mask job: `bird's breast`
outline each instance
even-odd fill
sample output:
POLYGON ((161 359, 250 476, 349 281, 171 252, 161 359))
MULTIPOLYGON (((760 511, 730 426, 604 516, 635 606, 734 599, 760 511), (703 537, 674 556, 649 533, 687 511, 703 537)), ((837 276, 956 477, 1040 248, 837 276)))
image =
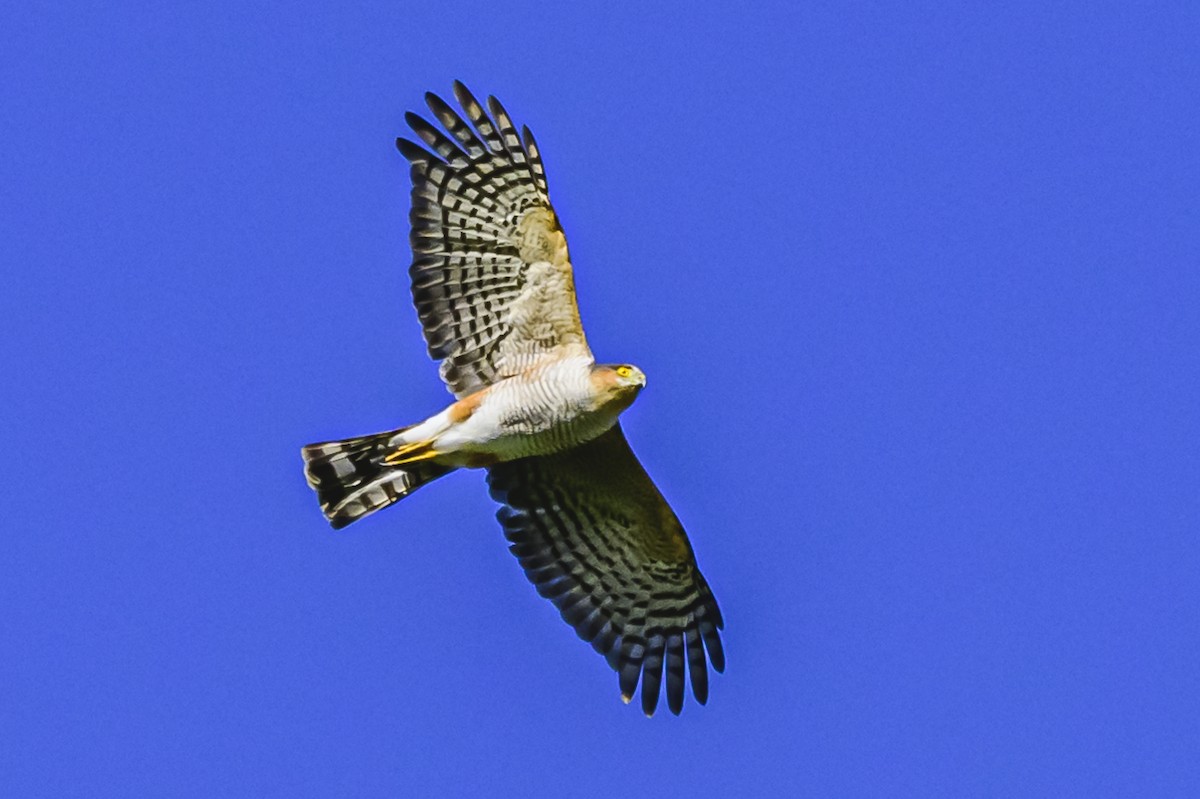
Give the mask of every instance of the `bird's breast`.
POLYGON ((575 447, 600 435, 611 427, 617 417, 596 405, 594 389, 589 379, 590 362, 576 363, 566 362, 533 369, 494 385, 470 422, 477 426, 473 436, 478 441, 481 449, 503 460, 550 454, 575 447))

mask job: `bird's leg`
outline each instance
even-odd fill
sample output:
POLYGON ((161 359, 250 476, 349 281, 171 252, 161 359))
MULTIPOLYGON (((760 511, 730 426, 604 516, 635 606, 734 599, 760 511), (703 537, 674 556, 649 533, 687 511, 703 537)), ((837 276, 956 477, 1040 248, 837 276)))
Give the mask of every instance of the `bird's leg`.
POLYGON ((433 441, 427 440, 403 445, 383 459, 383 463, 392 466, 398 466, 432 459, 440 454, 434 447, 433 441))

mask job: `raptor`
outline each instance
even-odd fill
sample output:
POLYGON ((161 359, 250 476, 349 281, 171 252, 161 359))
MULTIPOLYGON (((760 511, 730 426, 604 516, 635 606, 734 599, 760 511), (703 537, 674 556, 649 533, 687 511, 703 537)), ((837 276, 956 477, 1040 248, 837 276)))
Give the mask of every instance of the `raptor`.
POLYGON ((341 528, 402 499, 428 483, 460 468, 487 468, 490 493, 503 506, 497 514, 511 548, 533 585, 617 672, 622 699, 631 702, 640 681, 642 710, 652 716, 664 687, 669 710, 680 713, 688 680, 699 704, 708 698, 708 667, 723 672, 722 617, 679 520, 633 454, 618 420, 647 383, 643 371, 630 364, 598 364, 588 346, 579 316, 566 240, 550 201, 540 150, 528 128, 517 130, 503 106, 492 96, 485 107, 458 81, 453 88, 462 115, 434 93, 425 98, 440 127, 411 112, 405 118, 421 143, 400 137, 396 145, 411 164, 411 291, 428 348, 456 401, 419 424, 371 435, 303 447, 306 477, 332 527, 341 528))

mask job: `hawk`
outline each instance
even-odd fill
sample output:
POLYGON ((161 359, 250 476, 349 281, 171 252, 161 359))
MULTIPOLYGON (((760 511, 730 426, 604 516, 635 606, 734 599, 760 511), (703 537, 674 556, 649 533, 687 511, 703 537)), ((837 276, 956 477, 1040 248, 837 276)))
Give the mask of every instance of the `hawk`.
POLYGON ((308 445, 302 449, 307 479, 332 527, 340 528, 394 503, 457 468, 486 468, 491 495, 503 505, 497 515, 511 548, 533 585, 617 672, 622 699, 629 703, 641 682, 641 706, 647 717, 655 712, 664 678, 668 708, 678 715, 685 699, 685 667, 697 702, 708 701, 708 663, 718 673, 724 670, 721 611, 697 566, 684 528, 631 450, 617 419, 646 385, 645 374, 632 364, 596 364, 580 322, 566 240, 550 201, 540 150, 527 126, 519 132, 494 96, 484 106, 458 81, 453 91, 466 119, 433 92, 426 95, 427 106, 444 130, 410 111, 405 119, 425 147, 401 137, 396 144, 411 165, 411 291, 428 347, 456 401, 419 424, 367 436, 308 445))

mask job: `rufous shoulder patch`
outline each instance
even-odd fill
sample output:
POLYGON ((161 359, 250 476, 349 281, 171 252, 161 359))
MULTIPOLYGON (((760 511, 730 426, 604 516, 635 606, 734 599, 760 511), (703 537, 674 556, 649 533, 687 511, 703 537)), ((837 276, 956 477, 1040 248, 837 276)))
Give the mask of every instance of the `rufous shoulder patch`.
POLYGON ((484 388, 457 401, 448 408, 448 416, 450 421, 455 424, 463 422, 470 418, 481 405, 490 387, 484 388))

